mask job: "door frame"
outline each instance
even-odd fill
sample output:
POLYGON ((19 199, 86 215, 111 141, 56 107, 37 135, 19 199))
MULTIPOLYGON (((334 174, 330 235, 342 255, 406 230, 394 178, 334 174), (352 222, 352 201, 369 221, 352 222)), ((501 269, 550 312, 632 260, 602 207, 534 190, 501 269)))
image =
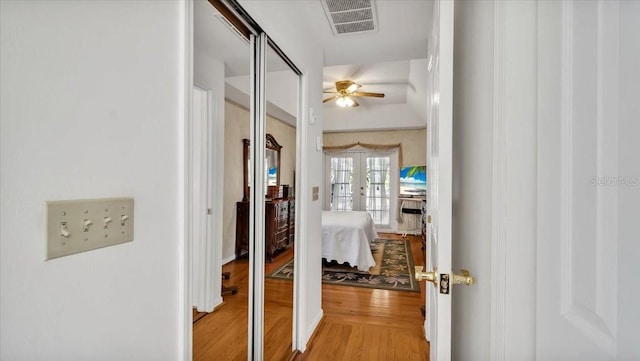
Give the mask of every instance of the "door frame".
MULTIPOLYGON (((396 232, 398 228, 398 207, 399 187, 398 180, 392 176, 399 173, 400 168, 399 159, 399 152, 397 148, 378 151, 358 146, 352 148, 338 151, 329 151, 325 150, 323 156, 324 180, 325 195, 322 201, 324 210, 330 210, 330 195, 331 191, 330 186, 330 157, 351 154, 358 154, 357 159, 361 159, 361 155, 374 155, 378 153, 382 155, 389 155, 390 159, 390 191, 394 193, 392 196, 390 193, 389 212, 389 221, 388 228, 380 228, 379 231, 388 232, 396 232)), ((361 168, 358 172, 361 176, 363 168, 366 168, 361 161, 357 166, 354 160, 354 175, 356 166, 361 168)), ((361 198, 359 202, 363 202, 361 198)))
POLYGON ((212 214, 222 214, 222 205, 223 183, 221 178, 212 176, 223 172, 224 168, 223 159, 214 155, 224 153, 224 133, 223 116, 214 101, 214 91, 201 86, 196 83, 192 86, 204 94, 196 96, 193 92, 192 101, 201 98, 200 106, 205 110, 198 122, 192 117, 190 121, 189 167, 191 171, 192 183, 191 212, 190 223, 192 239, 192 255, 191 282, 193 302, 200 312, 211 312, 222 303, 221 289, 222 233, 222 221, 220 217, 213 217, 212 214))
POLYGON ((536 224, 537 160, 536 133, 538 92, 537 81, 537 45, 538 25, 537 2, 519 2, 495 1, 494 5, 493 90, 493 127, 491 241, 490 306, 489 359, 502 361, 527 355, 535 356, 536 278, 536 224), (506 307, 515 303, 518 307, 506 307), (510 91, 518 88, 518 92, 510 91))
POLYGON ((182 360, 193 360, 193 321, 191 280, 192 248, 190 242, 191 236, 189 224, 190 224, 191 194, 189 185, 191 181, 191 171, 188 148, 190 144, 189 139, 192 117, 192 111, 191 106, 193 97, 192 90, 194 84, 193 67, 194 56, 193 49, 194 34, 193 1, 186 1, 179 8, 179 18, 183 20, 180 27, 179 47, 183 53, 178 56, 179 68, 183 70, 178 83, 181 87, 178 91, 179 97, 179 112, 182 118, 178 131, 178 169, 182 169, 177 178, 178 186, 180 190, 177 195, 179 208, 177 213, 182 216, 178 223, 179 246, 177 251, 178 263, 178 353, 182 360))

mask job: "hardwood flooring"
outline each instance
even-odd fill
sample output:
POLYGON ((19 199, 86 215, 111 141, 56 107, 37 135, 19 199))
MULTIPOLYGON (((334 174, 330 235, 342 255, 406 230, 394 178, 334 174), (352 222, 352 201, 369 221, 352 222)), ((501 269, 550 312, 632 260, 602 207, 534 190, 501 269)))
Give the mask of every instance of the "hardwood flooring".
MULTIPOLYGON (((421 283, 421 293, 381 290, 331 285, 323 285, 322 304, 324 315, 304 354, 295 356, 296 360, 314 361, 363 360, 428 360, 428 345, 423 336, 423 317, 419 308, 424 305, 425 285, 421 283)), ((194 324, 193 356, 196 361, 218 360, 246 360, 247 335, 248 263, 247 259, 231 262, 223 267, 223 271, 231 271, 231 279, 224 283, 239 286, 239 293, 224 297, 225 303, 214 312, 200 317, 194 324)), ((292 299, 293 283, 285 280, 265 279, 265 360, 274 361, 287 360, 291 358, 292 299)), ((424 265, 424 254, 418 237, 408 236, 411 241, 413 258, 416 265, 424 265)), ((292 249, 275 257, 273 263, 268 264, 264 273, 268 273, 292 257, 292 249)), ((394 234, 379 234, 383 238, 402 238, 394 234)))
MULTIPOLYGON (((323 285, 323 300, 322 304, 324 315, 304 354, 298 356, 296 360, 314 361, 329 360, 428 360, 428 344, 424 338, 423 326, 424 322, 420 307, 424 305, 425 284, 421 283, 421 293, 394 291, 327 285, 323 285)), ((424 265, 424 251, 422 251, 419 237, 409 236, 415 265, 424 265)), ((389 234, 380 234, 380 238, 400 239, 401 235, 389 234)))
MULTIPOLYGON (((238 294, 223 296, 224 304, 210 314, 194 313, 193 338, 193 360, 198 361, 215 361, 247 360, 248 288, 249 275, 247 258, 231 262, 223 266, 223 272, 231 272, 230 280, 223 280, 224 285, 233 285, 238 287, 238 294)), ((265 305, 264 360, 289 360, 292 356, 293 294, 293 282, 286 280, 281 280, 266 278, 265 283, 265 305)), ((273 257, 275 262, 265 264, 265 274, 269 273, 293 257, 293 247, 273 257)))

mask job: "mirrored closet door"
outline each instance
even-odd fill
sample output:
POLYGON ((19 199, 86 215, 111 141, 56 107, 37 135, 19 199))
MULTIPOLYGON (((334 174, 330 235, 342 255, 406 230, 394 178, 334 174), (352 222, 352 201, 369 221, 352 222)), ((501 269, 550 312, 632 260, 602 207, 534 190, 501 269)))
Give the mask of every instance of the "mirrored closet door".
POLYGON ((195 216, 191 223, 203 229, 204 237, 193 237, 191 254, 193 314, 193 360, 228 359, 289 360, 294 352, 294 283, 293 273, 296 237, 295 172, 297 161, 298 115, 300 72, 273 41, 269 39, 234 0, 195 0, 194 6, 194 114, 209 119, 203 127, 193 128, 189 141, 199 146, 191 148, 194 154, 206 154, 211 158, 201 161, 201 171, 192 175, 195 201, 208 216, 203 218, 195 216), (209 296, 212 302, 202 303, 203 293, 209 296))
MULTIPOLYGON (((267 189, 265 204, 265 231, 266 253, 264 295, 264 360, 287 360, 291 358, 293 350, 294 281, 294 259, 296 243, 295 222, 296 199, 295 175, 297 156, 297 127, 299 74, 281 56, 271 44, 267 49, 265 89, 266 101, 266 123, 267 143, 274 141, 279 149, 278 156, 273 157, 274 152, 267 151, 266 165, 267 189), (277 157, 277 162, 269 161, 277 157), (278 167, 268 167, 276 163, 278 167)), ((267 144, 267 150, 271 147, 267 144)))
POLYGON ((193 360, 229 359, 248 360, 250 266, 248 257, 237 257, 235 239, 236 202, 243 197, 242 140, 250 137, 250 99, 253 92, 250 77, 252 66, 252 44, 249 36, 233 26, 227 17, 232 15, 221 2, 197 0, 193 2, 193 70, 194 90, 193 103, 206 105, 193 107, 193 123, 190 128, 191 156, 199 170, 191 173, 193 202, 198 205, 191 212, 191 223, 194 229, 191 233, 191 283, 193 306, 193 360), (202 302, 205 298, 214 302, 202 302))

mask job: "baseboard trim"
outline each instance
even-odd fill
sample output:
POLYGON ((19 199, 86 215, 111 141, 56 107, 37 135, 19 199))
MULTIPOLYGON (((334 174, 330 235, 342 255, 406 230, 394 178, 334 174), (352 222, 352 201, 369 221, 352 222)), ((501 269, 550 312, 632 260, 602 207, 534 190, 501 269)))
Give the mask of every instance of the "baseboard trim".
POLYGON ((324 316, 322 308, 319 313, 311 324, 311 325, 312 326, 307 329, 307 341, 304 345, 305 348, 302 350, 300 350, 302 353, 307 349, 309 344, 311 344, 317 333, 318 327, 324 316))
POLYGON ((224 259, 222 259, 222 265, 225 265, 230 262, 235 260, 236 259, 235 255, 233 255, 224 259))

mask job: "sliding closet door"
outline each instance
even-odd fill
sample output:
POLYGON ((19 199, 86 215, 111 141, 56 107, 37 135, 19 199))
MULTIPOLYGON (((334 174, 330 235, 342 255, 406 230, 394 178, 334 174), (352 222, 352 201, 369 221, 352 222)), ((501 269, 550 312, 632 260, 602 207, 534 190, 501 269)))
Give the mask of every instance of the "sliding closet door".
MULTIPOLYGON (((208 314, 194 311, 193 340, 193 360, 231 359, 264 360, 286 360, 291 358, 294 344, 294 279, 266 282, 265 273, 266 186, 270 169, 265 164, 266 134, 271 132, 283 147, 277 166, 279 185, 288 185, 288 197, 278 201, 286 203, 287 246, 273 257, 279 261, 293 261, 296 239, 295 168, 298 163, 297 155, 299 100, 300 72, 273 41, 269 39, 235 0, 196 0, 194 4, 194 84, 213 93, 212 107, 216 112, 216 126, 197 134, 202 137, 213 137, 224 151, 213 152, 215 159, 204 164, 223 162, 224 170, 215 175, 224 174, 224 191, 218 192, 223 198, 220 205, 205 209, 204 217, 220 217, 223 225, 232 224, 236 227, 218 227, 222 241, 216 247, 222 248, 223 270, 231 275, 222 282, 224 303, 208 314), (237 234, 241 240, 244 252, 236 252, 237 234), (243 152, 246 139, 251 143, 247 155, 243 152), (247 198, 246 189, 250 190, 247 198)), ((220 277, 218 273, 216 286, 209 283, 203 285, 220 291, 220 277)), ((197 253, 189 261, 198 260, 197 253)), ((187 218, 195 218, 193 214, 187 214, 187 218)))
POLYGON ((249 339, 249 360, 263 360, 264 331, 264 278, 265 256, 265 184, 267 180, 265 175, 266 141, 266 111, 265 88, 267 36, 263 33, 256 36, 252 35, 253 55, 250 78, 252 83, 251 106, 250 139, 251 143, 250 168, 250 183, 249 250, 250 279, 249 286, 249 315, 248 319, 249 339))
POLYGON ((235 228, 227 225, 235 223, 237 212, 236 203, 242 200, 243 190, 243 138, 249 138, 250 114, 249 94, 253 92, 250 85, 251 51, 252 45, 248 37, 239 36, 239 30, 230 28, 230 22, 225 19, 224 11, 218 10, 210 1, 198 0, 193 2, 193 84, 204 91, 201 102, 207 105, 202 117, 206 119, 199 128, 193 123, 189 128, 189 156, 200 161, 199 168, 201 172, 191 174, 189 194, 193 199, 193 206, 186 216, 190 227, 203 229, 200 233, 189 231, 192 254, 190 258, 192 286, 204 302, 212 298, 215 302, 193 303, 199 308, 193 312, 192 333, 193 360, 232 359, 248 359, 248 317, 249 263, 247 258, 235 259, 235 228), (222 280, 221 271, 230 272, 230 278, 222 280), (207 233, 207 238, 198 236, 207 233))
POLYGON ((269 174, 278 173, 269 184, 278 183, 277 185, 289 191, 269 203, 278 205, 279 213, 267 212, 267 216, 275 214, 278 233, 274 238, 277 248, 272 260, 265 264, 264 315, 264 360, 291 360, 293 349, 294 299, 294 275, 293 271, 297 238, 295 232, 297 228, 295 223, 296 207, 295 173, 297 161, 297 134, 298 94, 299 76, 271 45, 267 50, 267 68, 265 89, 266 103, 266 132, 274 137, 281 146, 278 164, 270 170, 269 174))

